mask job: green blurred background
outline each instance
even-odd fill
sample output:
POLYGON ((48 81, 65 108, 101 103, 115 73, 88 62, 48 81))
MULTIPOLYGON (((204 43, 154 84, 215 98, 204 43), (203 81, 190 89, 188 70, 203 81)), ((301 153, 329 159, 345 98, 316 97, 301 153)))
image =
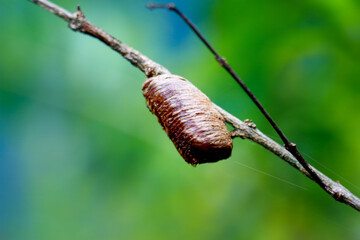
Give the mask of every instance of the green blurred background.
MULTIPOLYGON (((97 40, 68 29, 64 21, 28 1, 0 1, 0 240, 37 239, 254 239, 360 239, 360 214, 353 209, 335 201, 317 186, 291 167, 259 146, 247 141, 235 139, 232 157, 225 161, 193 167, 185 163, 146 106, 140 89, 145 76, 116 53, 97 40), (305 188, 295 187, 245 167, 241 164, 266 172, 305 188)), ((360 195, 360 109, 360 4, 358 0, 230 1, 200 1, 174 1, 196 24, 251 88, 292 141, 296 142, 311 164, 360 195)), ((89 20, 166 67, 174 73, 188 78, 215 102, 241 119, 251 118, 262 131, 279 141, 274 132, 240 88, 219 66, 208 51, 178 17, 165 10, 149 11, 144 6, 148 0, 133 0, 75 1, 55 1, 68 10, 74 10, 77 3, 81 5, 89 20)))

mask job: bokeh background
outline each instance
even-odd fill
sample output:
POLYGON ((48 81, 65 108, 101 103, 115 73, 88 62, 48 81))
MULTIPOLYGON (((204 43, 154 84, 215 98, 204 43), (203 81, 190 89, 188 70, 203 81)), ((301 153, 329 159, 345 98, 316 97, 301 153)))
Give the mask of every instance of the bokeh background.
MULTIPOLYGON (((146 107, 141 90, 145 76, 116 53, 97 40, 68 29, 64 21, 28 1, 0 1, 0 240, 37 239, 248 239, 360 239, 360 214, 353 209, 335 201, 312 182, 288 165, 259 146, 247 141, 235 139, 232 157, 227 160, 194 168, 184 162, 153 116, 146 107), (281 178, 299 186, 288 184, 275 178, 281 178), (258 171, 276 176, 271 177, 258 171)), ((180 0, 175 2, 196 24, 251 88, 292 141, 296 142, 311 164, 360 195, 360 2, 355 0, 350 0, 200 1, 180 0)), ((215 102, 241 119, 251 118, 262 131, 279 141, 274 132, 240 88, 218 65, 211 54, 177 16, 165 10, 150 11, 144 7, 148 0, 80 0, 76 1, 64 0, 55 2, 72 12, 78 2, 90 21, 167 67, 174 73, 188 78, 215 102)))

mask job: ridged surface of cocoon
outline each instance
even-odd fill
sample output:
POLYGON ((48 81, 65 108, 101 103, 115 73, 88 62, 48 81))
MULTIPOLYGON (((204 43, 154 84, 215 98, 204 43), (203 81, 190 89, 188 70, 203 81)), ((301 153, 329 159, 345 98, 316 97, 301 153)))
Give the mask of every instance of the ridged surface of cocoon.
POLYGON ((143 93, 150 111, 158 117, 158 120, 177 149, 184 159, 189 163, 193 165, 209 162, 215 162, 219 160, 227 158, 231 155, 232 147, 232 138, 225 124, 222 116, 217 112, 209 98, 187 80, 179 76, 173 75, 161 75, 147 79, 143 85, 143 93))

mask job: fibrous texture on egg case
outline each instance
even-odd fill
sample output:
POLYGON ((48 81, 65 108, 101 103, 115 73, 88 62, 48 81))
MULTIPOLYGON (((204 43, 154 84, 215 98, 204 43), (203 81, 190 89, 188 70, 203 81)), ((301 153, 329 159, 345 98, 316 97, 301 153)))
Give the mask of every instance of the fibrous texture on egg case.
POLYGON ((180 76, 164 74, 147 79, 143 85, 143 93, 150 111, 157 116, 160 123, 179 152, 186 161, 193 165, 209 162, 215 162, 219 160, 227 158, 231 155, 232 147, 232 140, 223 118, 217 111, 208 97, 192 84, 188 81, 180 76))

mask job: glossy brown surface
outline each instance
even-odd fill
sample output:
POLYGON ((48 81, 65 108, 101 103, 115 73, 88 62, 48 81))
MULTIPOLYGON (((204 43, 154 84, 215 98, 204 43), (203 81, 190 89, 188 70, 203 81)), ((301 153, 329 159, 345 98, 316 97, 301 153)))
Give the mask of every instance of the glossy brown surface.
POLYGON ((208 97, 188 81, 181 77, 174 75, 163 75, 153 77, 146 80, 143 85, 143 93, 146 99, 148 108, 157 116, 160 123, 184 159, 189 163, 193 165, 209 162, 215 162, 219 160, 227 158, 231 155, 232 147, 232 140, 223 118, 216 110, 208 97))

